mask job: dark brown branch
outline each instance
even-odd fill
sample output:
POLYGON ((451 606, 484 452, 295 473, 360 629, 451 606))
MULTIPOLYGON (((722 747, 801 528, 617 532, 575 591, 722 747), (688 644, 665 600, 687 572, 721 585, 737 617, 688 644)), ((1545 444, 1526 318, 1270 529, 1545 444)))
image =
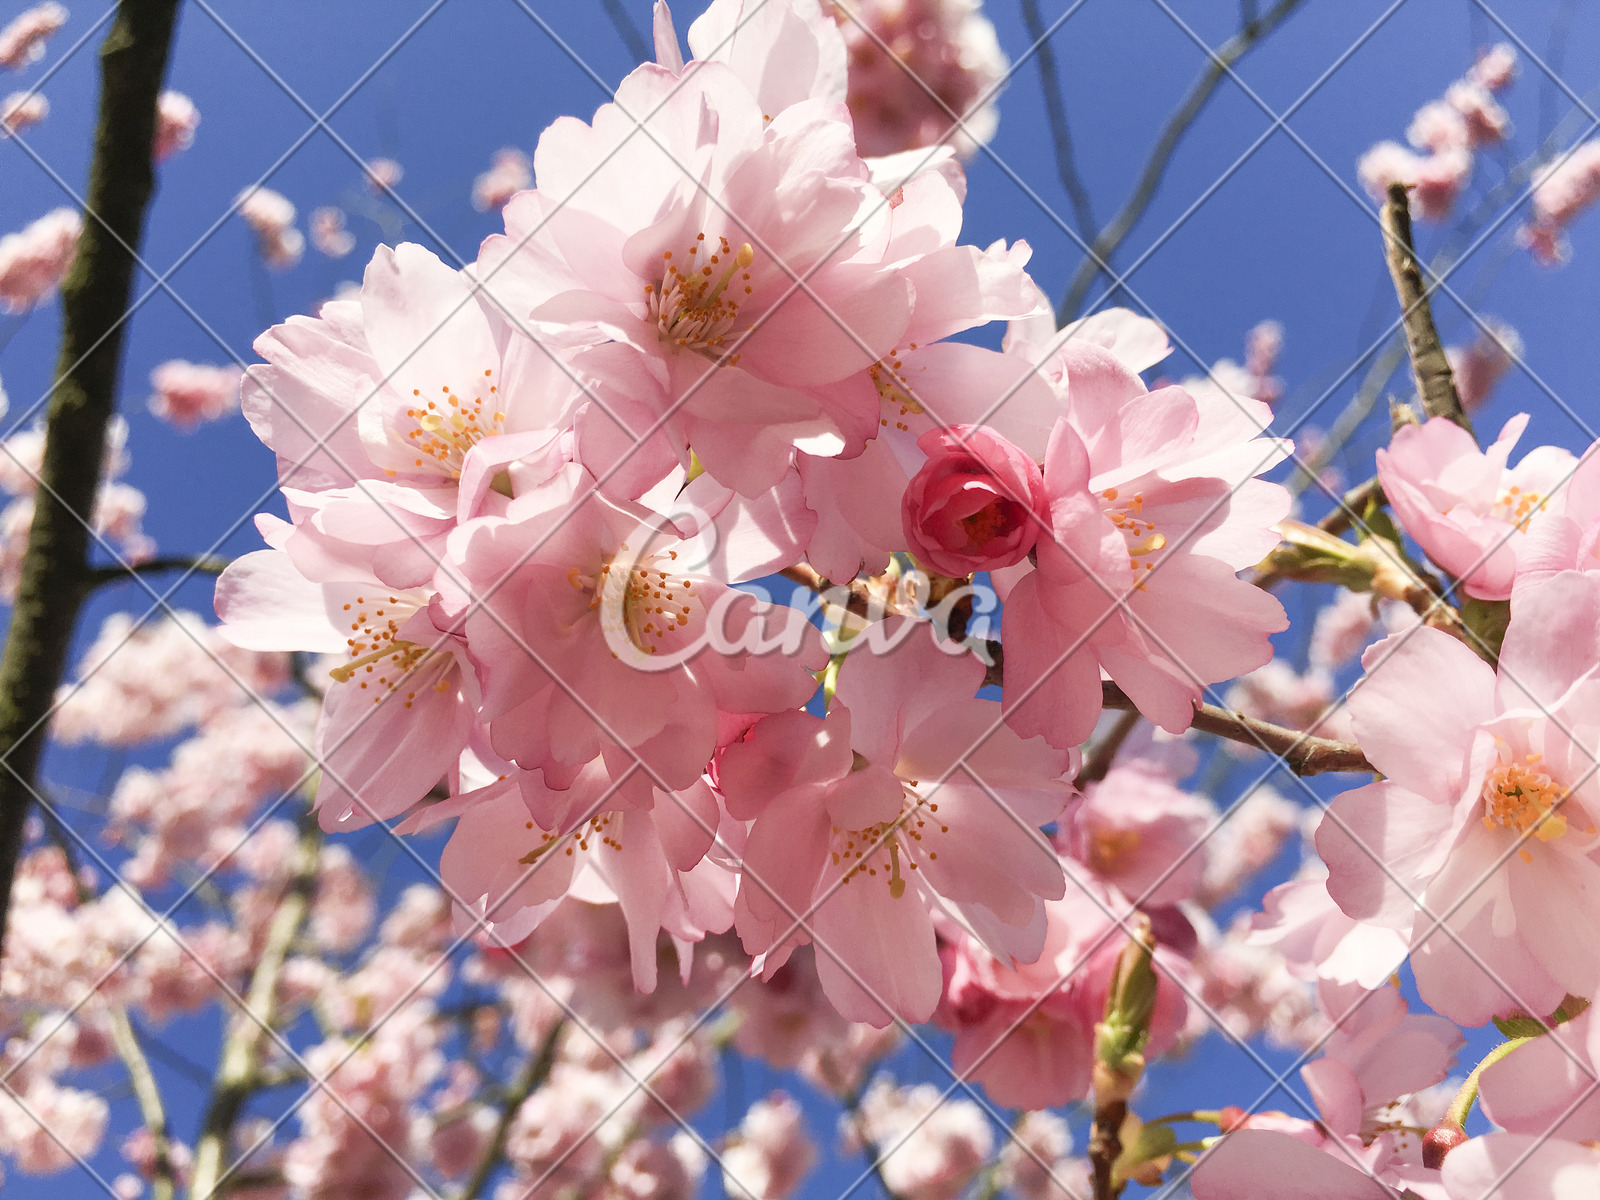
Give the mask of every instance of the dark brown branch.
POLYGON ((1090 288, 1102 270, 1109 269, 1113 254, 1148 209, 1176 148, 1235 62, 1278 27, 1304 0, 1280 0, 1258 20, 1245 26, 1210 58, 1161 133, 1127 203, 1095 238, 1087 257, 1074 276, 1057 312, 1057 325, 1065 325, 1079 313, 1090 288))
POLYGON ((496 1125, 470 1178, 459 1193, 460 1200, 474 1200, 484 1188, 497 1165, 501 1162, 508 1133, 523 1102, 546 1082, 555 1062, 557 1049, 566 1023, 562 1021, 555 1024, 537 1048, 528 1057, 523 1068, 506 1093, 496 1125))
POLYGON ((1058 175, 1072 206, 1076 225, 1081 236, 1089 238, 1098 227, 1094 219, 1089 195, 1078 173, 1054 52, 1039 13, 1038 0, 1021 0, 1021 13, 1030 42, 1034 45, 1047 117, 1051 129, 1058 175))
POLYGON ((112 565, 93 568, 88 573, 90 585, 95 586, 133 580, 139 577, 168 572, 191 572, 195 574, 210 576, 220 575, 231 563, 229 559, 213 555, 205 555, 198 557, 168 557, 153 559, 128 566, 112 565))
MULTIPOLYGON (((1377 773, 1356 744, 1311 735, 1207 704, 1198 704, 1193 724, 1194 729, 1267 751, 1282 758, 1291 771, 1301 777, 1330 772, 1377 773)), ((1135 710, 1134 702, 1114 683, 1102 681, 1103 703, 1106 708, 1127 711, 1135 710)))
POLYGON ((1100 741, 1095 744, 1084 758, 1084 763, 1075 780, 1077 787, 1104 780, 1118 752, 1128 736, 1138 724, 1141 716, 1135 709, 1123 713, 1100 741))
POLYGON ((84 594, 89 532, 84 516, 92 513, 103 460, 106 428, 115 408, 124 324, 138 247, 154 185, 151 152, 156 126, 156 106, 167 64, 178 0, 140 0, 121 4, 100 51, 101 88, 84 226, 61 292, 63 330, 35 507, 8 639, 0 666, 0 799, 0 932, 4 929, 13 878, 50 711, 84 594))
POLYGON ((1414 248, 1407 187, 1399 182, 1389 186, 1388 198, 1382 210, 1381 224, 1385 240, 1385 259, 1401 306, 1407 346, 1419 395, 1428 417, 1446 417, 1471 433, 1473 429, 1461 403, 1447 357, 1434 321, 1422 271, 1414 248))

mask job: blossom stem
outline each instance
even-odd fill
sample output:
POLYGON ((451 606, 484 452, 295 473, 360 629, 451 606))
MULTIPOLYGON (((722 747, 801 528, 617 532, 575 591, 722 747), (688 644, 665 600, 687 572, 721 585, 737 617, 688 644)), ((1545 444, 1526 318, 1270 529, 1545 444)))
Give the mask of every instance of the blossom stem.
POLYGON ((292 858, 290 876, 267 931, 266 939, 248 988, 244 1010, 235 1014, 222 1051, 195 1153, 190 1192, 191 1200, 209 1200, 216 1192, 226 1170, 225 1160, 235 1123, 247 1099, 260 1085, 260 1051, 271 1027, 279 978, 290 949, 308 914, 315 889, 322 835, 315 816, 309 810, 301 817, 298 842, 292 858))
POLYGON ((1520 1047, 1535 1040, 1543 1034, 1511 1039, 1493 1048, 1474 1068, 1455 1096, 1445 1114, 1445 1120, 1453 1121, 1456 1126, 1464 1128, 1466 1120, 1478 1096, 1481 1077, 1484 1071, 1520 1047))
POLYGON ((555 1024, 525 1062, 522 1069, 505 1094, 498 1120, 471 1176, 459 1193, 459 1200, 474 1200, 486 1185, 492 1173, 501 1160, 510 1128, 522 1104, 547 1080, 555 1062, 560 1038, 567 1024, 563 1019, 555 1024))
POLYGON ((0 776, 0 938, 4 931, 11 890, 50 712, 83 598, 90 530, 84 515, 93 512, 105 450, 105 433, 115 406, 135 258, 154 181, 152 158, 158 97, 165 74, 178 0, 146 0, 120 6, 100 51, 101 90, 84 225, 61 292, 62 338, 50 404, 34 514, 20 570, 20 583, 0 671, 0 756, 7 764, 0 776))
POLYGON ((152 1200, 171 1200, 175 1193, 176 1176, 172 1159, 167 1119, 163 1102, 156 1080, 126 1010, 114 1005, 109 1011, 112 1038, 118 1054, 124 1063, 145 1128, 151 1137, 152 1153, 150 1182, 152 1200))
POLYGON ((1382 210, 1381 225, 1385 239, 1385 258, 1402 310, 1406 342, 1419 395, 1428 417, 1445 417, 1471 433, 1473 428, 1461 403, 1448 360, 1434 321, 1423 273, 1414 248, 1407 185, 1398 182, 1390 184, 1387 201, 1382 210))
POLYGON ((1304 0, 1280 0, 1258 19, 1249 23, 1212 55, 1160 134, 1127 203, 1095 237, 1086 258, 1077 271, 1057 311, 1057 326, 1065 325, 1077 315, 1100 272, 1109 270, 1113 254, 1144 214, 1155 195, 1176 148, 1235 62, 1278 27, 1304 0))

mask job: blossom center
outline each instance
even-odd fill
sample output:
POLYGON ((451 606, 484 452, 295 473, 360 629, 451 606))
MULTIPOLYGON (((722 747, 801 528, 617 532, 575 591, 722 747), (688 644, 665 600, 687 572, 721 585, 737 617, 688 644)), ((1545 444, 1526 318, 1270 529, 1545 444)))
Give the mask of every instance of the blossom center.
MULTIPOLYGON (((1569 830, 1566 818, 1556 810, 1567 797, 1568 792, 1537 766, 1541 759, 1540 755, 1530 752, 1521 762, 1503 761, 1488 773, 1481 792, 1486 810, 1482 819, 1486 829, 1505 828, 1520 834, 1530 834, 1542 841, 1551 841, 1564 835, 1569 830)), ((1524 847, 1519 853, 1524 862, 1531 861, 1531 853, 1524 847)))
MULTIPOLYGON (((912 394, 909 383, 903 371, 904 363, 897 348, 890 350, 886 356, 868 368, 868 374, 883 403, 883 415, 880 419, 880 427, 889 427, 892 418, 895 428, 908 432, 909 426, 904 419, 908 416, 924 414, 925 408, 912 394)), ((907 349, 914 352, 918 346, 913 342, 907 349)))
MULTIPOLYGON (((754 259, 754 248, 746 242, 735 251, 726 238, 718 238, 718 247, 706 256, 706 234, 700 233, 681 260, 675 260, 673 250, 663 252, 664 271, 660 284, 647 284, 645 290, 647 304, 661 341, 720 361, 728 335, 732 332, 742 303, 754 292, 749 269, 754 259)), ((739 354, 730 355, 726 365, 737 365, 739 354)))
POLYGON ((1100 493, 1103 513, 1124 536, 1135 590, 1145 591, 1145 574, 1155 569, 1154 555, 1166 547, 1168 539, 1157 531, 1155 524, 1142 515, 1144 499, 1141 492, 1122 500, 1117 488, 1109 488, 1100 493))
POLYGON ((1106 873, 1113 871, 1124 858, 1138 848, 1141 839, 1138 831, 1131 829, 1100 829, 1092 833, 1089 845, 1090 864, 1099 872, 1106 873))
POLYGON ((1499 494, 1489 513, 1526 533, 1532 520, 1544 506, 1547 498, 1534 491, 1523 491, 1520 487, 1512 486, 1499 494))
MULTIPOLYGON (((442 399, 423 401, 420 389, 412 390, 418 404, 406 410, 406 416, 416 422, 416 426, 405 435, 415 455, 414 466, 426 469, 431 468, 458 480, 466 456, 478 441, 504 432, 505 413, 494 409, 495 400, 489 400, 489 412, 485 411, 485 396, 475 395, 464 401, 450 385, 442 385, 442 399)), ((499 387, 490 383, 487 390, 487 397, 497 397, 499 387)), ((484 369, 484 379, 492 379, 493 369, 484 369)))
POLYGON ((881 880, 894 900, 901 898, 906 891, 906 873, 919 870, 919 857, 937 861, 938 852, 923 845, 926 836, 932 833, 949 833, 949 827, 937 818, 938 803, 922 797, 916 790, 916 781, 902 781, 903 809, 897 818, 858 829, 844 829, 832 825, 830 833, 832 865, 844 867, 843 883, 847 885, 860 876, 881 880))
MULTIPOLYGON (((370 605, 364 596, 344 605, 344 610, 353 615, 347 646, 352 661, 330 670, 329 675, 340 684, 357 680, 361 690, 376 690, 375 705, 408 682, 414 685, 416 669, 439 655, 432 648, 396 637, 400 624, 416 610, 398 597, 389 595, 386 602, 380 599, 370 605)), ((441 693, 449 688, 448 676, 442 676, 430 686, 441 693)), ((417 694, 416 690, 408 690, 404 703, 404 708, 411 709, 417 694)))
MULTIPOLYGON (((663 569, 659 559, 633 563, 631 567, 612 558, 601 566, 598 576, 586 576, 575 566, 568 571, 568 581, 573 587, 591 593, 589 609, 599 613, 603 631, 608 635, 621 632, 641 654, 656 654, 664 637, 687 625, 697 599, 693 581, 663 569)), ((676 558, 676 551, 668 551, 671 560, 676 558)))
POLYGON ((994 539, 1010 524, 1006 510, 1007 502, 998 498, 982 509, 961 520, 961 524, 966 531, 969 547, 981 547, 994 539))

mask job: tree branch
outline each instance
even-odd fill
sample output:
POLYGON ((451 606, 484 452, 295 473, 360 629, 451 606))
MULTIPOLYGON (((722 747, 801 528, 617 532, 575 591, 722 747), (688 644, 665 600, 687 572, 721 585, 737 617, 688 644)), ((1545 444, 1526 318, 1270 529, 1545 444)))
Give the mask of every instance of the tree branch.
POLYGON ((117 1005, 109 1008, 112 1037, 118 1054, 125 1065, 144 1125, 151 1135, 153 1150, 151 1177, 151 1200, 173 1200, 176 1183, 167 1120, 161 1095, 152 1071, 126 1011, 117 1005))
POLYGON ((274 1014, 278 981, 288 952, 308 914, 315 889, 321 834, 316 817, 308 810, 302 817, 289 880, 267 932, 266 941, 250 982, 244 1011, 235 1013, 222 1051, 196 1149, 190 1191, 191 1200, 212 1200, 226 1166, 225 1160, 234 1126, 246 1100, 260 1085, 260 1053, 274 1014))
POLYGON ((1381 223, 1385 241, 1385 260, 1402 309, 1406 342, 1419 395, 1428 417, 1446 417, 1471 433, 1472 427, 1459 398, 1450 367, 1432 315, 1428 294, 1413 243, 1407 186, 1401 183, 1392 183, 1382 212, 1381 223))
POLYGON ((1039 13, 1038 0, 1021 0, 1021 14, 1030 40, 1034 46, 1047 117, 1051 128, 1058 176, 1073 208, 1075 221, 1081 236, 1088 237, 1098 228, 1093 215, 1090 198, 1076 168, 1073 146, 1054 54, 1039 13))
MULTIPOLYGON (((1377 773, 1356 744, 1316 736, 1280 726, 1208 704, 1197 704, 1192 728, 1266 751, 1282 758, 1291 771, 1301 777, 1330 772, 1377 773)), ((1103 705, 1107 708, 1126 711, 1135 710, 1134 702, 1114 683, 1102 681, 1103 705)))
POLYGON ((231 560, 217 555, 206 555, 198 557, 179 556, 158 558, 127 566, 113 565, 91 568, 88 572, 88 579, 91 587, 131 580, 149 575, 168 572, 189 572, 210 576, 219 576, 230 564, 231 560))
POLYGON ((156 104, 165 72, 178 0, 145 0, 121 5, 100 51, 101 89, 85 221, 72 264, 61 289, 63 330, 33 519, 0 672, 0 820, 0 938, 5 927, 11 889, 50 711, 84 594, 89 531, 82 514, 92 513, 104 455, 106 429, 115 408, 125 314, 129 303, 134 262, 130 248, 139 245, 154 179, 150 153, 156 130, 156 104))
POLYGON ((1304 0, 1279 0, 1262 18, 1246 25, 1211 57, 1160 134, 1128 201, 1095 238, 1089 253, 1074 276, 1057 310, 1057 326, 1065 325, 1079 313, 1090 288, 1102 270, 1109 268, 1115 251, 1148 209, 1176 148, 1230 68, 1242 56, 1276 29, 1304 0))
POLYGON ((602 6, 629 52, 642 63, 654 61, 654 56, 645 39, 625 10, 620 0, 602 0, 602 6))
POLYGON ((460 1200, 475 1200, 487 1183, 494 1169, 500 1162, 509 1130, 523 1102, 547 1080, 554 1064, 560 1037, 565 1027, 565 1021, 557 1021, 535 1051, 528 1056, 522 1070, 505 1095, 500 1116, 471 1177, 459 1193, 460 1200))

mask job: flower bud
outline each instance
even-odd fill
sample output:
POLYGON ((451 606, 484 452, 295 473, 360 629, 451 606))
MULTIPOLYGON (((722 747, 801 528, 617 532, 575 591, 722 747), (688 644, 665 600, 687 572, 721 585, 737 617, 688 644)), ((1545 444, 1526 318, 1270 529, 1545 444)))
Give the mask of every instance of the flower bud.
POLYGON ((1430 1170, 1437 1170, 1441 1168, 1448 1153, 1456 1147, 1468 1140, 1463 1128, 1447 1115, 1425 1135, 1422 1141, 1422 1153, 1423 1165, 1430 1170))
POLYGON ((902 502, 902 522, 908 548, 922 566, 955 578, 1021 563, 1038 540, 1049 507, 1039 466, 1007 440, 984 426, 956 425, 928 431, 917 442, 929 459, 908 484, 902 502))

